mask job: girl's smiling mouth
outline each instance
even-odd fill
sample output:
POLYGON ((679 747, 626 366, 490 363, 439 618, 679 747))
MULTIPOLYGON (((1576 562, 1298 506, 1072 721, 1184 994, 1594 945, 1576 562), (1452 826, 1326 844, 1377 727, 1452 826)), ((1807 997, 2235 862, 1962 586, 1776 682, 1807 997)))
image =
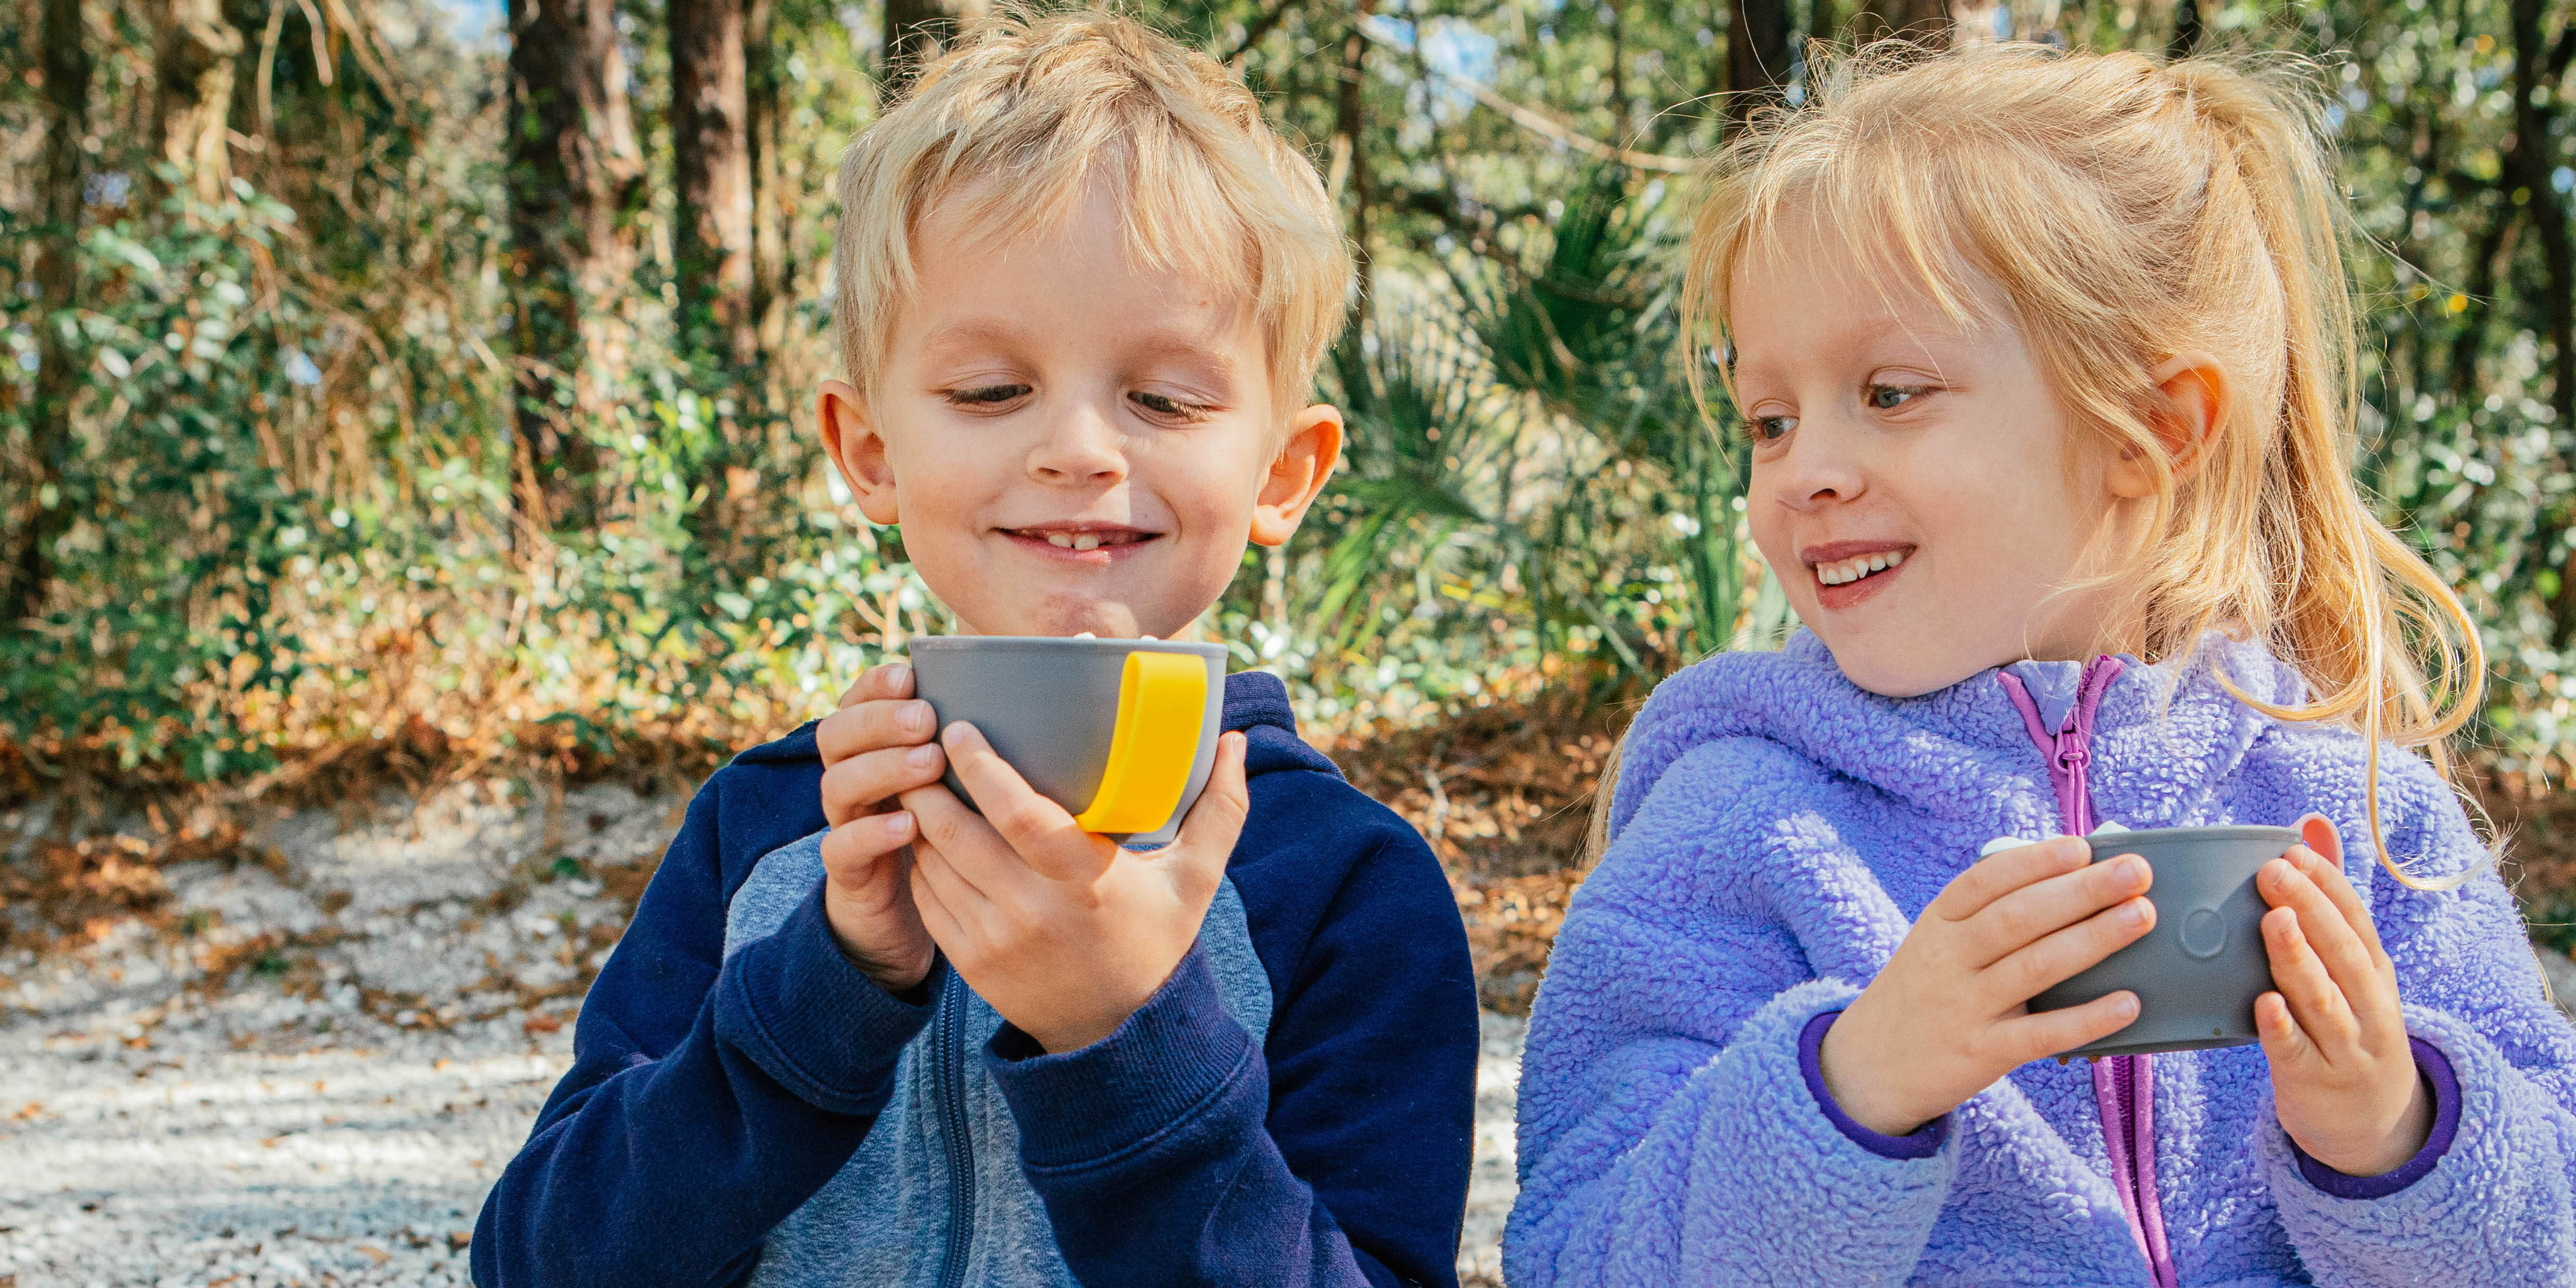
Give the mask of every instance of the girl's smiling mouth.
POLYGON ((1072 560, 1088 564, 1104 564, 1132 554, 1163 534, 1115 524, 1073 522, 999 529, 1014 545, 1045 557, 1072 560))
POLYGON ((1809 568, 1820 607, 1830 610, 1846 609, 1874 596, 1889 584, 1917 546, 1881 541, 1840 541, 1801 550, 1801 561, 1809 568))

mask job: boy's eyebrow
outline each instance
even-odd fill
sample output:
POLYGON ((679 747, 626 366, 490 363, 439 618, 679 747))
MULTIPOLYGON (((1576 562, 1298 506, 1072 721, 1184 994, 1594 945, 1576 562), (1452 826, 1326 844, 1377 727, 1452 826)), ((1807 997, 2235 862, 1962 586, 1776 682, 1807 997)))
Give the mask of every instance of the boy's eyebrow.
MULTIPOLYGON (((1121 338, 1128 355, 1133 360, 1171 362, 1192 368, 1194 373, 1220 383, 1230 383, 1241 365, 1216 338, 1197 329, 1164 327, 1140 332, 1121 338)), ((985 350, 1015 348, 1028 340, 1028 331, 997 317, 969 317, 941 324, 925 337, 922 353, 934 362, 985 350)))
POLYGON ((1014 346, 1024 338, 1023 330, 997 318, 973 317, 942 324, 930 333, 923 342, 923 353, 935 358, 948 356, 954 351, 1014 346))
POLYGON ((1202 373, 1213 379, 1228 380, 1233 376, 1238 365, 1233 356, 1209 337, 1192 330, 1166 329, 1142 333, 1131 340, 1131 352, 1141 359, 1173 361, 1199 368, 1202 373))

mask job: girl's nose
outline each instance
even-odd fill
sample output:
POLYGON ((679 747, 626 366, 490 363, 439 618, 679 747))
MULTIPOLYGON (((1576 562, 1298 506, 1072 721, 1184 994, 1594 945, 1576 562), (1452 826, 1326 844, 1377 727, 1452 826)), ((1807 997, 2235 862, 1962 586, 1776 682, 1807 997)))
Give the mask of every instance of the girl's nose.
POLYGON ((1030 477, 1039 482, 1058 485, 1116 482, 1127 473, 1122 434, 1108 416, 1086 402, 1066 407, 1060 415, 1051 418, 1042 437, 1027 456, 1026 467, 1030 477))
POLYGON ((1776 476, 1780 502, 1793 511, 1811 512, 1857 499, 1865 489, 1865 477, 1859 463, 1828 434, 1810 434, 1803 425, 1796 440, 1791 443, 1776 476))

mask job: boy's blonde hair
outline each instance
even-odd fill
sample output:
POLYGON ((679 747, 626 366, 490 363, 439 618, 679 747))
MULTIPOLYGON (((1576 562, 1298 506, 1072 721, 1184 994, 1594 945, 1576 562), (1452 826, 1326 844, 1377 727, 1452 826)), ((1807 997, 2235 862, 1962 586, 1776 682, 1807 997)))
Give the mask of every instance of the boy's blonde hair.
POLYGON ((1073 211, 1093 184, 1103 184, 1126 217, 1128 249, 1141 265, 1184 271, 1250 303, 1268 343, 1274 399, 1282 416, 1300 403, 1344 318, 1353 269, 1334 209, 1309 159, 1267 127, 1255 96, 1212 60, 1117 14, 1087 10, 1041 17, 1006 11, 974 26, 957 49, 923 71, 907 97, 857 137, 844 153, 837 184, 842 213, 835 245, 836 319, 849 380, 872 399, 896 313, 915 284, 913 237, 921 218, 937 204, 955 202, 974 238, 1041 234, 1073 211))
POLYGON ((2136 53, 2060 54, 2035 46, 1998 46, 1925 58, 1877 47, 1832 58, 1805 105, 1776 111, 1730 148, 1693 235, 1687 304, 1694 334, 1724 344, 1732 271, 1749 252, 1775 246, 1790 254, 1820 226, 1846 230, 1878 280, 1916 282, 1958 322, 2015 326, 2076 422, 2152 468, 2155 510, 2142 540, 2091 586, 2120 587, 2144 618, 2144 639, 2095 641, 2155 660, 2185 656, 2213 629, 2262 642, 2306 677, 2312 700, 2303 707, 2248 703, 2279 720, 2343 722, 2367 737, 2369 822, 2380 860, 2402 882, 2421 885, 2387 856, 2376 795, 2381 738, 2424 748, 2447 776, 2445 738, 2470 719, 2483 684, 2483 652, 2471 617, 2433 568, 2378 520, 2354 481, 2356 336, 2342 250, 2348 216, 2335 184, 2310 63, 2200 57, 2164 64, 2136 53), (2152 371, 2187 351, 2214 354, 2230 385, 2222 419, 2187 471, 2156 427, 2166 403, 2152 371))

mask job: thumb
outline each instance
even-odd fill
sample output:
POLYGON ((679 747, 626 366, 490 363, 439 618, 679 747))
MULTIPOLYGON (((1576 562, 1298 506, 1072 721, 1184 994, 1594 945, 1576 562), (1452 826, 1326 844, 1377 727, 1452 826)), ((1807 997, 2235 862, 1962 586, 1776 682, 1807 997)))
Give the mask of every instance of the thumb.
POLYGON ((1192 901, 1212 897, 1248 817, 1248 794, 1245 771, 1246 738, 1242 733, 1229 731, 1221 735, 1209 781, 1185 818, 1173 845, 1164 852, 1169 858, 1177 884, 1192 901))

